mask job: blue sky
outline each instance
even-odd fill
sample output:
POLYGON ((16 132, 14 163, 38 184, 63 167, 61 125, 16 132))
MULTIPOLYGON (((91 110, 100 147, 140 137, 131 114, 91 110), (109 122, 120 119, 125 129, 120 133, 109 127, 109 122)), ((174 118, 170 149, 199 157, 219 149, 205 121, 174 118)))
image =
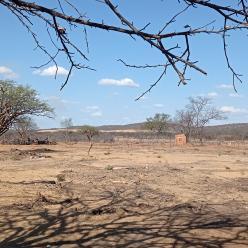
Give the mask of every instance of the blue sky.
MULTIPOLYGON (((0 79, 12 79, 20 84, 29 85, 36 89, 41 99, 45 100, 55 108, 56 118, 52 120, 41 118, 36 119, 40 128, 59 127, 63 118, 72 118, 74 125, 90 124, 95 125, 132 123, 142 121, 158 112, 162 112, 174 115, 177 110, 183 108, 190 96, 204 95, 212 98, 215 105, 227 113, 229 119, 224 121, 229 123, 240 122, 248 122, 247 91, 247 65, 246 61, 248 50, 246 49, 247 39, 246 34, 241 32, 235 32, 232 37, 228 38, 231 62, 243 76, 243 85, 237 84, 238 94, 235 93, 231 85, 232 81, 232 75, 228 69, 224 59, 223 46, 221 37, 204 35, 191 37, 190 41, 192 48, 192 60, 198 60, 200 66, 208 72, 208 77, 195 72, 187 74, 192 80, 185 86, 177 86, 178 79, 173 71, 169 70, 166 77, 148 94, 141 100, 135 102, 135 98, 148 88, 161 73, 161 69, 147 70, 139 70, 125 67, 116 60, 121 58, 131 64, 150 64, 165 63, 164 58, 156 51, 139 39, 135 40, 122 34, 114 33, 88 28, 89 52, 89 65, 97 71, 82 70, 74 71, 68 84, 61 92, 59 89, 65 77, 69 65, 64 57, 58 57, 59 74, 55 81, 53 74, 54 70, 52 63, 38 71, 30 67, 46 62, 46 56, 39 51, 34 49, 35 45, 31 37, 16 19, 4 8, 0 6, 0 28, 2 32, 1 40, 0 79)), ((151 22, 148 31, 159 30, 170 18, 174 12, 179 10, 179 5, 177 1, 167 1, 153 0, 153 7, 150 0, 139 1, 126 0, 128 1, 115 1, 119 6, 119 10, 140 28, 151 22)), ((196 9, 188 14, 184 14, 177 22, 169 27, 167 31, 183 30, 185 24, 197 27, 216 19, 216 25, 221 27, 218 17, 212 12, 207 12, 203 9, 196 9)), ((79 7, 93 21, 99 21, 103 20, 116 24, 120 23, 103 4, 92 0, 84 0, 79 7)), ((37 32, 41 41, 46 44, 48 49, 52 49, 43 24, 39 22, 34 22, 34 28, 37 32)), ((79 44, 86 52, 86 48, 82 29, 70 34, 73 40, 79 44)), ((170 40, 169 45, 177 44, 170 40)))

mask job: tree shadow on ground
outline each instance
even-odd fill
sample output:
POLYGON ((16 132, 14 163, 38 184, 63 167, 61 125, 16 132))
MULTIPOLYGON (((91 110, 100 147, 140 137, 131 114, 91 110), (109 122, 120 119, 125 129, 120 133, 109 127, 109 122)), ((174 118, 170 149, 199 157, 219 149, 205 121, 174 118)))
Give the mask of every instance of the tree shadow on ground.
POLYGON ((87 202, 77 199, 69 201, 53 202, 48 199, 42 200, 42 208, 34 205, 31 207, 25 206, 9 210, 4 208, 0 213, 0 248, 49 247, 138 247, 146 248, 155 247, 161 248, 164 247, 207 247, 211 248, 234 247, 248 247, 248 222, 247 213, 241 214, 239 216, 227 215, 216 212, 212 206, 201 207, 188 204, 182 204, 169 207, 155 207, 148 204, 135 202, 131 199, 118 197, 114 196, 113 192, 105 193, 105 197, 110 200, 105 204, 98 204, 102 199, 92 200, 91 205, 87 202))

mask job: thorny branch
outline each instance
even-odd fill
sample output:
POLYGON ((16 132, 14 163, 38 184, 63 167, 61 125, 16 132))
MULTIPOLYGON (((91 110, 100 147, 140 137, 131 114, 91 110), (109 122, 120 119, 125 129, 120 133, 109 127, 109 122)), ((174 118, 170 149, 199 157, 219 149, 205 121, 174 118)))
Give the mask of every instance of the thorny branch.
MULTIPOLYGON (((136 100, 148 93, 160 81, 165 77, 168 67, 172 68, 179 80, 178 85, 182 84, 186 84, 188 80, 186 76, 188 69, 195 70, 202 74, 206 75, 207 73, 191 59, 191 48, 190 37, 203 34, 214 35, 220 35, 222 39, 227 65, 233 76, 233 86, 236 91, 235 80, 242 82, 240 74, 235 71, 230 62, 227 49, 227 36, 231 31, 248 29, 248 5, 247 0, 236 0, 232 1, 232 5, 217 4, 218 1, 210 0, 178 0, 178 3, 182 6, 181 10, 173 14, 165 24, 161 24, 161 29, 157 31, 146 31, 151 26, 149 22, 139 27, 121 13, 121 7, 115 6, 112 0, 96 0, 106 6, 109 10, 119 21, 119 25, 115 25, 110 23, 98 22, 93 21, 80 11, 80 3, 75 4, 70 0, 60 0, 54 1, 55 7, 53 8, 45 4, 41 5, 35 1, 19 0, 0 0, 0 6, 6 7, 12 14, 16 16, 22 25, 26 28, 33 38, 37 48, 41 50, 48 57, 48 61, 39 66, 34 67, 38 69, 52 63, 55 65, 58 72, 58 56, 62 54, 66 56, 69 64, 69 72, 64 82, 61 86, 61 91, 68 82, 74 69, 84 69, 95 70, 89 66, 89 59, 83 51, 84 47, 88 56, 89 52, 88 28, 93 28, 125 34, 135 39, 139 38, 159 52, 164 57, 164 62, 153 65, 148 63, 142 66, 134 65, 129 64, 120 59, 119 61, 127 67, 147 69, 157 68, 161 68, 162 71, 158 79, 150 85, 149 89, 142 93, 136 100), (177 22, 177 18, 196 7, 201 7, 207 10, 215 12, 219 18, 223 20, 223 27, 219 27, 213 20, 204 26, 195 27, 185 24, 183 30, 169 31, 168 27, 177 22), (45 46, 41 44, 38 34, 34 30, 33 20, 38 20, 46 26, 44 30, 46 31, 50 41, 53 46, 55 51, 51 51, 45 46), (81 27, 85 39, 85 46, 81 47, 72 39, 72 33, 76 29, 81 27), (172 39, 176 45, 169 47, 172 39), (181 41, 180 37, 184 37, 184 42, 181 41)), ((168 6, 164 3, 166 8, 168 6)))

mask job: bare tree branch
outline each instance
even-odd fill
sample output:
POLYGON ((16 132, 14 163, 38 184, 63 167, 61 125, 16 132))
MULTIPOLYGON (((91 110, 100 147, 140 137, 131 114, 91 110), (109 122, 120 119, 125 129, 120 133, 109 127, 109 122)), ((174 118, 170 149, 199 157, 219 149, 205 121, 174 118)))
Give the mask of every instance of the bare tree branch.
POLYGON ((246 0, 237 0, 233 1, 231 6, 223 4, 217 3, 213 0, 182 0, 177 2, 183 6, 179 12, 172 13, 172 17, 164 24, 161 24, 161 29, 150 31, 152 22, 148 22, 140 27, 136 26, 133 21, 126 17, 117 6, 114 5, 112 0, 105 0, 97 1, 108 8, 113 15, 120 21, 118 25, 115 24, 93 21, 87 17, 85 13, 82 14, 79 8, 79 4, 74 3, 70 0, 58 0, 52 2, 56 7, 49 7, 45 4, 40 4, 23 0, 0 0, 0 5, 6 8, 15 16, 31 35, 34 40, 37 49, 39 49, 48 57, 48 61, 40 65, 33 67, 38 69, 52 63, 58 68, 58 55, 65 55, 69 64, 69 72, 65 80, 61 86, 61 91, 68 82, 74 69, 85 69, 94 70, 89 64, 89 51, 88 28, 93 28, 120 33, 132 37, 135 41, 138 37, 145 43, 150 45, 159 53, 163 55, 163 61, 151 66, 149 62, 142 66, 129 64, 120 59, 119 61, 125 66, 135 68, 149 69, 159 67, 164 68, 159 77, 144 94, 148 93, 165 75, 168 65, 174 71, 179 80, 178 85, 188 83, 187 74, 189 70, 194 70, 206 76, 207 72, 199 66, 191 57, 191 41, 190 37, 202 35, 219 35, 222 39, 226 61, 228 68, 232 73, 233 77, 233 86, 236 92, 235 81, 242 82, 240 74, 236 72, 230 62, 227 50, 227 43, 226 38, 230 31, 243 30, 248 30, 248 4, 246 0), (186 22, 183 29, 176 29, 174 32, 168 31, 168 27, 176 23, 179 17, 197 7, 201 7, 214 12, 223 20, 223 27, 219 27, 213 20, 204 25, 196 27, 192 27, 186 22), (34 30, 33 20, 35 19, 46 25, 45 29, 51 43, 56 51, 51 51, 45 46, 40 41, 38 33, 34 30), (85 44, 82 48, 73 40, 71 34, 77 27, 81 29, 84 36, 85 44), (169 40, 174 41, 175 45, 168 47, 169 40), (66 27, 62 26, 62 22, 66 27), (183 41, 180 37, 184 37, 183 41))

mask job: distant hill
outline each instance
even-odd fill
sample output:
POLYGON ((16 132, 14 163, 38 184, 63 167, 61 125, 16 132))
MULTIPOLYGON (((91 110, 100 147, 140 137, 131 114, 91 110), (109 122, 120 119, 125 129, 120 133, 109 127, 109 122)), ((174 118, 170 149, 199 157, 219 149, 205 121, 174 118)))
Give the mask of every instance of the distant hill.
MULTIPOLYGON (((211 131, 221 131, 219 132, 228 131, 240 130, 247 131, 248 133, 248 123, 234 123, 232 124, 227 124, 208 126, 207 125, 206 130, 211 131)), ((101 130, 127 130, 131 129, 136 130, 144 130, 144 122, 140 123, 136 123, 123 125, 108 125, 98 126, 97 128, 101 130)), ((174 127, 178 124, 173 124, 169 125, 173 128, 174 127)), ((74 126, 73 128, 75 128, 74 126)))
POLYGON ((220 125, 208 126, 206 127, 212 129, 212 128, 219 129, 228 129, 232 128, 230 129, 235 128, 235 129, 238 128, 243 128, 241 129, 246 128, 248 128, 248 123, 234 123, 230 124, 224 124, 220 125))
MULTIPOLYGON (((247 136, 248 138, 248 123, 235 123, 231 124, 227 124, 211 126, 207 126, 205 129, 205 134, 211 136, 219 135, 226 136, 237 136, 241 137, 247 136)), ((107 125, 97 126, 98 129, 106 132, 111 131, 115 132, 118 131, 122 132, 129 131, 134 131, 132 132, 139 131, 143 131, 145 130, 144 126, 144 122, 142 123, 135 123, 123 125, 107 125)), ((40 132, 54 132, 63 131, 63 128, 52 128, 50 129, 44 129, 38 131, 40 132)), ((70 128, 71 130, 75 131, 81 127, 79 126, 74 126, 70 128)), ((176 126, 176 124, 171 124, 170 129, 173 130, 176 126)))
POLYGON ((238 136, 247 136, 248 138, 248 123, 235 123, 231 124, 227 124, 211 126, 207 126, 205 129, 205 133, 212 134, 221 135, 238 136))
MULTIPOLYGON (((204 133, 206 137, 212 138, 219 137, 231 137, 241 139, 248 139, 248 123, 235 123, 231 124, 226 124, 210 126, 205 127, 204 133)), ((121 131, 123 130, 124 132, 129 130, 136 131, 142 131, 146 128, 144 128, 144 123, 132 123, 134 124, 120 125, 107 125, 96 127, 100 130, 107 131, 121 131)), ((176 128, 177 124, 172 123, 170 126, 170 131, 168 131, 173 133, 177 131, 174 130, 178 130, 180 129, 176 128)))
POLYGON ((140 130, 144 130, 144 123, 133 123, 133 124, 117 125, 106 125, 98 126, 97 128, 100 130, 138 130, 136 131, 140 130))
MULTIPOLYGON (((118 125, 108 125, 96 126, 96 128, 103 131, 107 131, 126 130, 144 130, 144 123, 132 123, 134 124, 118 125)), ((39 132, 56 132, 64 130, 64 128, 52 128, 48 129, 40 129, 39 132)), ((74 126, 69 128, 72 130, 76 130, 80 129, 81 126, 74 126)))

